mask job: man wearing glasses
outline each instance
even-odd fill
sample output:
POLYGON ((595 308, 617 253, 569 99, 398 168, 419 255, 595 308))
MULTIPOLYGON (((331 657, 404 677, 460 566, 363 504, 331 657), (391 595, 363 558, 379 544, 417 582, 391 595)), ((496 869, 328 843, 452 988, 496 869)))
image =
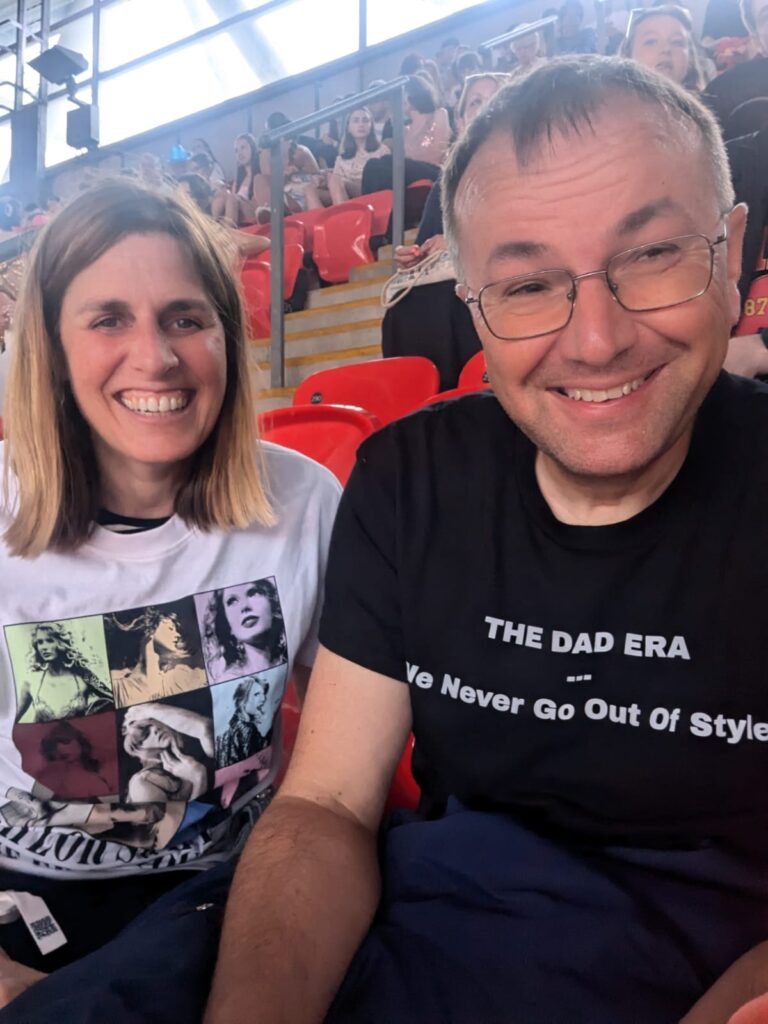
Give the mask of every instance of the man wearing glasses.
POLYGON ((715 121, 693 96, 632 62, 579 58, 552 63, 502 90, 457 144, 444 173, 443 210, 460 284, 482 340, 493 390, 417 413, 376 434, 362 448, 337 519, 318 658, 289 775, 242 855, 207 1021, 243 1022, 254 1004, 261 1022, 322 1020, 333 999, 328 1022, 407 1024, 721 1024, 751 994, 750 985, 713 989, 707 1004, 694 1005, 725 970, 768 933, 768 557, 768 389, 721 372, 731 328, 739 315, 738 281, 746 208, 734 205, 727 161, 715 121), (390 829, 378 862, 376 836, 391 776, 413 729, 413 772, 422 789, 422 818, 390 829))

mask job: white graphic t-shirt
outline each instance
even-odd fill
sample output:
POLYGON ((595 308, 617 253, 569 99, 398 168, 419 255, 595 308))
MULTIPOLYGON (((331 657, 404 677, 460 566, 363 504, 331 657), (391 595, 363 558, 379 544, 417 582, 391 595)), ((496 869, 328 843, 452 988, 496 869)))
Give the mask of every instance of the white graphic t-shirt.
POLYGON ((265 443, 265 462, 277 524, 227 533, 192 530, 175 516, 158 528, 128 535, 99 528, 75 554, 46 553, 34 560, 13 558, 0 547, 0 863, 31 873, 88 877, 203 865, 234 853, 268 800, 280 754, 280 703, 294 663, 310 665, 314 659, 327 549, 340 492, 339 484, 324 468, 292 451, 265 443))

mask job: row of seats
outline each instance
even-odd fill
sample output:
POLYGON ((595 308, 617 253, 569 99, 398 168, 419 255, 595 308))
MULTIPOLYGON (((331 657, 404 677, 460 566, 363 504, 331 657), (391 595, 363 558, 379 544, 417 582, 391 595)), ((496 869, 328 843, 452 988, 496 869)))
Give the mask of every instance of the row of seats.
MULTIPOLYGON (((484 356, 481 351, 466 364, 457 388, 449 392, 439 392, 439 372, 429 359, 417 356, 382 359, 320 371, 307 378, 295 392, 293 406, 259 414, 259 426, 261 438, 301 452, 326 466, 344 485, 354 465, 358 445, 382 426, 423 406, 488 387, 484 356)), ((400 761, 389 791, 387 809, 417 807, 419 799, 419 789, 411 773, 412 736, 400 761)), ((293 690, 289 689, 283 708, 285 753, 289 754, 297 731, 300 709, 293 690)))
MULTIPOLYGON (((299 271, 304 264, 305 253, 311 255, 320 278, 331 285, 348 281, 351 268, 375 261, 370 241, 376 236, 382 237, 388 234, 393 192, 386 190, 322 209, 310 210, 284 218, 284 298, 288 299, 293 293, 299 271)), ((270 335, 271 258, 268 250, 258 257, 245 261, 241 274, 251 337, 266 337, 270 335)), ((432 182, 416 181, 407 189, 413 203, 423 205, 432 182)), ((271 226, 267 224, 245 229, 251 233, 271 236, 271 226)))

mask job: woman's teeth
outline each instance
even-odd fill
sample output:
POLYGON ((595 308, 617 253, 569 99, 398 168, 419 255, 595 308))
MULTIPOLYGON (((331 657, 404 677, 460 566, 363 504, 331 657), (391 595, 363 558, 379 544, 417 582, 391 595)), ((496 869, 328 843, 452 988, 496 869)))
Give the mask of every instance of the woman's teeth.
POLYGON ((165 413, 179 411, 185 408, 189 400, 188 395, 180 394, 143 397, 134 398, 120 395, 119 402, 131 411, 149 414, 165 413))
POLYGON ((648 377, 641 377, 613 388, 605 390, 575 389, 562 388, 562 393, 573 400, 598 403, 626 396, 637 390, 648 377))

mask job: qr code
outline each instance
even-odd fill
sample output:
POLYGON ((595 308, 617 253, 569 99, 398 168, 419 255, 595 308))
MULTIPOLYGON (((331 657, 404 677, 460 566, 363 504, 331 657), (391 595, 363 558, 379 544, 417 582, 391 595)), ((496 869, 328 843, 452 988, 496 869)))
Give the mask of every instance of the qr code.
POLYGON ((37 939, 43 939, 56 934, 58 930, 57 926, 50 915, 30 923, 30 928, 37 939))

